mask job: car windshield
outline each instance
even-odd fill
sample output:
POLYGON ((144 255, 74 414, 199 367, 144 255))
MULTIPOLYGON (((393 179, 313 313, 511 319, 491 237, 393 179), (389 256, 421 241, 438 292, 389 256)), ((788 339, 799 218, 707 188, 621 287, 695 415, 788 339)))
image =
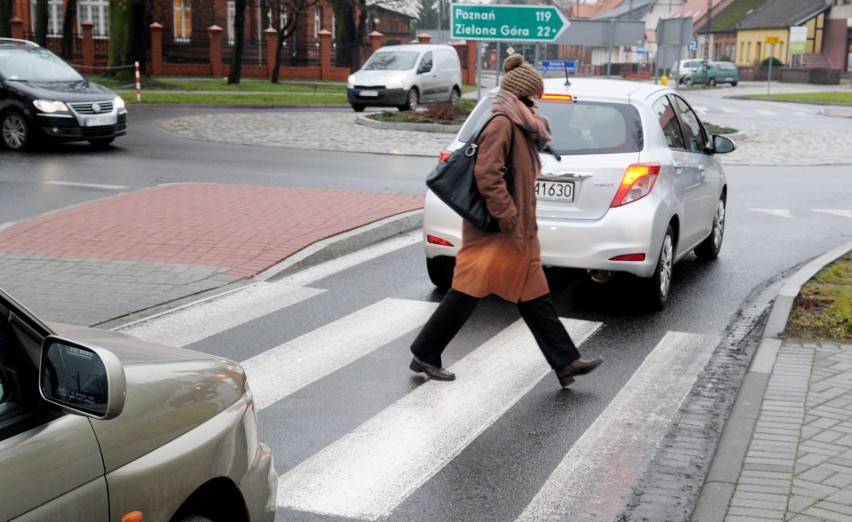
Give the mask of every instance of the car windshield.
MULTIPOLYGON (((634 106, 624 103, 594 102, 571 102, 542 100, 537 112, 548 118, 553 138, 550 145, 560 155, 605 154, 636 152, 641 151, 643 146, 643 135, 640 115, 634 106)), ((471 117, 458 136, 460 140, 467 141, 485 122, 490 115, 490 103, 485 102, 471 117)))
POLYGON ((17 49, 0 49, 0 72, 7 80, 30 81, 79 81, 84 79, 79 73, 57 56, 45 48, 19 48, 17 49))
POLYGON ((396 52, 385 52, 375 53, 367 62, 363 68, 366 70, 408 70, 413 68, 417 59, 419 53, 415 52, 407 52, 400 51, 396 52))

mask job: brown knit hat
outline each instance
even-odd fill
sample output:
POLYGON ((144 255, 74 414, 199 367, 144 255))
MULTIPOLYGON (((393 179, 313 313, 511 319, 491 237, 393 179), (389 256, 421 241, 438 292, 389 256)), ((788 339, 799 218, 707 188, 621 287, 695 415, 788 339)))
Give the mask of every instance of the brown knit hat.
POLYGON ((543 80, 540 74, 531 66, 524 62, 523 56, 519 54, 513 54, 504 61, 503 67, 505 75, 501 82, 500 86, 504 89, 515 94, 520 98, 526 97, 530 97, 535 95, 540 96, 544 90, 543 80))

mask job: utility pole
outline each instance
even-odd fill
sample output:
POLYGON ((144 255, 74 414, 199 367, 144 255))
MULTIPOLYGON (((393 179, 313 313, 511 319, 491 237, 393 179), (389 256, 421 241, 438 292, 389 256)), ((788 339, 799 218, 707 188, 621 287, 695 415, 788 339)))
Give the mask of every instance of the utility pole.
POLYGON ((710 35, 712 20, 712 0, 708 0, 707 7, 707 22, 705 30, 704 60, 704 66, 703 85, 707 86, 707 81, 709 61, 710 35))

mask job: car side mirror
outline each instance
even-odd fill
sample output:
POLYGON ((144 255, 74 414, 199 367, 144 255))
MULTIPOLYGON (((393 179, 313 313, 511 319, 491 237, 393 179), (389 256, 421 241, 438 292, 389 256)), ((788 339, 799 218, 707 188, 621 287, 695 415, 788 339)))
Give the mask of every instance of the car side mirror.
POLYGON ((114 418, 120 414, 123 409, 126 393, 126 383, 124 370, 118 358, 110 351, 100 348, 87 346, 54 336, 48 336, 43 343, 40 370, 40 390, 42 398, 47 402, 58 406, 68 412, 103 420, 114 418))
POLYGON ((714 152, 718 154, 724 154, 728 153, 733 152, 736 148, 735 142, 730 138, 723 136, 717 135, 713 135, 713 144, 714 152))

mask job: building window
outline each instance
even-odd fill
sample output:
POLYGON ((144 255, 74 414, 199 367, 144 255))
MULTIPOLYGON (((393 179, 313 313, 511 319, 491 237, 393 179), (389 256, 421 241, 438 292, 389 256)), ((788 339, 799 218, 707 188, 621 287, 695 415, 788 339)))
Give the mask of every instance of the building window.
MULTIPOLYGON (((63 8, 62 0, 49 0, 48 5, 47 36, 62 36, 63 8)), ((37 16, 36 11, 36 0, 31 0, 31 11, 32 31, 35 32, 35 21, 37 16)))
POLYGON ((228 43, 233 46, 235 35, 235 21, 236 9, 234 0, 229 0, 227 3, 227 19, 226 23, 227 27, 227 33, 228 43))
POLYGON ((80 0, 78 4, 77 15, 77 26, 79 34, 82 34, 82 29, 81 22, 90 20, 93 24, 93 36, 96 38, 107 38, 109 35, 109 0, 80 0))
POLYGON ((314 38, 317 42, 319 38, 319 33, 322 27, 322 8, 317 7, 314 11, 314 38))
POLYGON ((182 41, 186 42, 190 41, 192 30, 192 13, 190 0, 173 0, 174 12, 174 37, 175 41, 182 41))

